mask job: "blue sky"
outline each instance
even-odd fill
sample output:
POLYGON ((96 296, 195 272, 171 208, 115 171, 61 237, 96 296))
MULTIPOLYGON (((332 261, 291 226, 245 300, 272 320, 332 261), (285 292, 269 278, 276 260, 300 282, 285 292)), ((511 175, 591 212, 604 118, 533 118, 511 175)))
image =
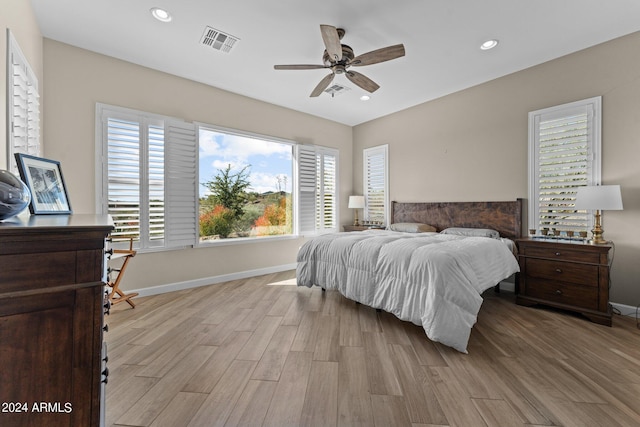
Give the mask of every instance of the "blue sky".
MULTIPOLYGON (((237 172, 249 164, 251 186, 250 191, 262 192, 278 190, 278 177, 282 183, 286 178, 286 191, 291 193, 293 180, 292 173, 292 145, 284 144, 244 136, 225 134, 202 128, 200 132, 199 163, 199 183, 210 182, 220 169, 224 170, 230 163, 232 167, 232 172, 237 172)), ((200 198, 206 196, 209 191, 200 184, 199 189, 200 198)))

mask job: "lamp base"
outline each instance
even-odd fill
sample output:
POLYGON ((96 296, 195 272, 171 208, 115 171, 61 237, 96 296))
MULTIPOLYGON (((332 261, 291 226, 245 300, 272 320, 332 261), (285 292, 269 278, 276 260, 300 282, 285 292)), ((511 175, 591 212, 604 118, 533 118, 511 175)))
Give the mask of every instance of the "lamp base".
POLYGON ((588 240, 587 243, 593 245, 603 245, 609 243, 603 237, 603 230, 601 226, 601 215, 599 210, 597 210, 595 216, 595 222, 594 229, 591 230, 593 236, 592 239, 588 240))
POLYGON ((587 244, 594 245, 603 245, 608 244, 611 242, 603 239, 601 240, 590 239, 586 241, 587 244))

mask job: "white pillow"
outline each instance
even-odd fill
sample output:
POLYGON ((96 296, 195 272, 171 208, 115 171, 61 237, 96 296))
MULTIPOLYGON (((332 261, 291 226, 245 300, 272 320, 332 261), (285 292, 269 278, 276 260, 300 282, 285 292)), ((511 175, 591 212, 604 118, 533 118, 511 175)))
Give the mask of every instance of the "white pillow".
POLYGON ((432 226, 427 224, 417 223, 394 223, 389 226, 389 229, 393 231, 406 232, 412 233, 431 232, 437 232, 436 228, 432 226))
POLYGON ((461 236, 472 237, 486 237, 498 239, 500 238, 499 232, 495 230, 491 229, 479 228, 466 228, 453 227, 445 229, 440 233, 444 234, 448 234, 461 236))

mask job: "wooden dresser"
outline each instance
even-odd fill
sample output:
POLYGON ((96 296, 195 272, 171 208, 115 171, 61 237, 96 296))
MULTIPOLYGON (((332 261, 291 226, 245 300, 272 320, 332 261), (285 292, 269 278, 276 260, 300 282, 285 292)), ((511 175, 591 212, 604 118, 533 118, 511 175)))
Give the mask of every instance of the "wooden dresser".
POLYGON ((103 325, 105 297, 104 288, 105 239, 113 227, 109 216, 83 215, 42 215, 23 218, 13 218, 0 223, 0 406, 0 426, 66 426, 87 427, 100 426, 103 386, 107 374, 103 352, 103 325))
POLYGON ((520 270, 516 288, 516 303, 522 305, 542 304, 580 313, 592 321, 601 324, 611 326, 611 307, 609 303, 609 257, 610 245, 592 245, 580 242, 571 242, 559 240, 527 239, 517 239, 520 270))

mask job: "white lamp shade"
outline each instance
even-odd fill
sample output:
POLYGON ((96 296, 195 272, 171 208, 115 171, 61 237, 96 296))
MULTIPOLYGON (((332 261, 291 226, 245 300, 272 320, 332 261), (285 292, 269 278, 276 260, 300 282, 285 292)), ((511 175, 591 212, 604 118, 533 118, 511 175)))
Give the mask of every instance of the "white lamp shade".
POLYGON ((600 186, 591 186, 579 187, 576 196, 575 208, 581 210, 622 210, 623 208, 620 186, 618 185, 604 185, 600 186))
POLYGON ((349 196, 349 199, 348 208, 357 209, 361 209, 365 207, 365 197, 363 196, 349 196))

